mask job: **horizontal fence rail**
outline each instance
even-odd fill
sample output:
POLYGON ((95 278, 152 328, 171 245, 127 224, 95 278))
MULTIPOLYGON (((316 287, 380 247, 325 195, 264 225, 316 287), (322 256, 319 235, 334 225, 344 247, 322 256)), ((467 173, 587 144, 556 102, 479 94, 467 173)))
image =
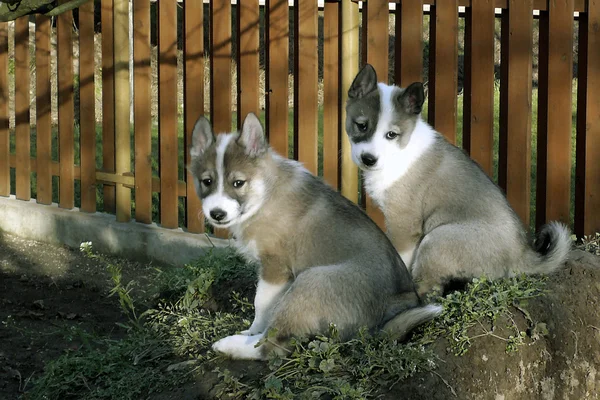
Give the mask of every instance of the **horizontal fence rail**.
POLYGON ((383 228, 383 216, 361 187, 360 174, 350 157, 350 146, 343 127, 348 86, 362 65, 373 64, 380 80, 404 87, 417 80, 425 83, 429 99, 422 116, 452 143, 465 150, 504 191, 509 201, 525 224, 535 228, 552 219, 569 223, 580 236, 600 231, 600 94, 600 0, 405 0, 401 1, 303 0, 194 1, 102 0, 86 4, 53 20, 38 15, 0 24, 0 196, 14 195, 19 200, 35 199, 40 206, 57 203, 61 208, 114 214, 119 222, 135 221, 226 237, 230 233, 206 227, 190 173, 186 169, 192 125, 200 115, 209 116, 217 133, 238 129, 247 112, 257 113, 265 126, 270 143, 277 152, 296 159, 347 197, 365 207, 369 215, 383 228))

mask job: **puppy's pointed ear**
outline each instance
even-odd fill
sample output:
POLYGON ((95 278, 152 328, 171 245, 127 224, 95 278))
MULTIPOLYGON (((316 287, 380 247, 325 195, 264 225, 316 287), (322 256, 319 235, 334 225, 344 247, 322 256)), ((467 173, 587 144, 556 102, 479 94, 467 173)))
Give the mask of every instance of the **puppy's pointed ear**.
POLYGON ((190 150, 190 155, 192 159, 200 157, 205 151, 208 148, 213 144, 215 140, 210 123, 203 115, 197 121, 194 126, 192 134, 192 142, 190 150))
POLYGON ((253 113, 249 113, 244 120, 242 127, 242 131, 239 138, 237 139, 237 143, 241 146, 245 148, 246 154, 252 157, 256 157, 262 154, 267 150, 268 146, 262 126, 257 116, 253 113))
POLYGON ((377 77, 375 69, 369 64, 366 64, 362 69, 357 75, 354 80, 348 92, 349 98, 354 99, 359 99, 371 92, 377 89, 377 77))
POLYGON ((425 98, 424 90, 422 82, 415 82, 408 86, 400 95, 398 99, 399 102, 406 112, 410 114, 421 114, 422 108, 425 98))

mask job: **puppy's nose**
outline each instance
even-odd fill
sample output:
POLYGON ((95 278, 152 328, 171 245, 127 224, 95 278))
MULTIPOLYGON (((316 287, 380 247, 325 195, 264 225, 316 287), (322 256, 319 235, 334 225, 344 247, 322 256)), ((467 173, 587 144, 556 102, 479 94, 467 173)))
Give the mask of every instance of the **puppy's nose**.
POLYGON ((374 166, 377 162, 377 158, 373 155, 369 153, 362 153, 361 156, 361 160, 364 165, 368 167, 370 167, 374 166))
POLYGON ((225 218, 227 214, 224 210, 217 208, 212 210, 211 209, 210 214, 211 218, 215 220, 220 222, 221 221, 225 218))

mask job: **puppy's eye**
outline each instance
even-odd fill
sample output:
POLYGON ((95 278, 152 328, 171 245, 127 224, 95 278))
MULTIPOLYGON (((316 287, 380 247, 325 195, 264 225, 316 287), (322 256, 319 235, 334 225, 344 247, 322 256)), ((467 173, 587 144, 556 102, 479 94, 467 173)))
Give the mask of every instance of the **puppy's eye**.
POLYGON ((241 180, 237 180, 233 182, 233 187, 236 188, 241 188, 243 185, 244 187, 245 181, 241 180))
POLYGON ((208 178, 202 180, 203 185, 208 186, 206 187, 211 186, 212 182, 212 179, 208 178))
POLYGON ((359 131, 364 132, 367 130, 367 122, 362 123, 358 122, 355 122, 356 126, 359 131))
POLYGON ((386 139, 391 140, 395 139, 398 135, 396 132, 390 131, 385 134, 386 139))

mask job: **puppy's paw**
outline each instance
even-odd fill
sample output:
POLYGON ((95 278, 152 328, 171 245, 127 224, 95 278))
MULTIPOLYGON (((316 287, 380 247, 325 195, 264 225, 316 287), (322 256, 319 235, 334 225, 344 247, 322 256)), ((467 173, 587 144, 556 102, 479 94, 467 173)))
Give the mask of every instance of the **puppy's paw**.
POLYGON ((262 359, 261 351, 255 346, 263 336, 261 335, 248 336, 244 335, 233 335, 224 338, 214 343, 212 349, 217 352, 222 353, 234 359, 238 359, 257 360, 262 359))

